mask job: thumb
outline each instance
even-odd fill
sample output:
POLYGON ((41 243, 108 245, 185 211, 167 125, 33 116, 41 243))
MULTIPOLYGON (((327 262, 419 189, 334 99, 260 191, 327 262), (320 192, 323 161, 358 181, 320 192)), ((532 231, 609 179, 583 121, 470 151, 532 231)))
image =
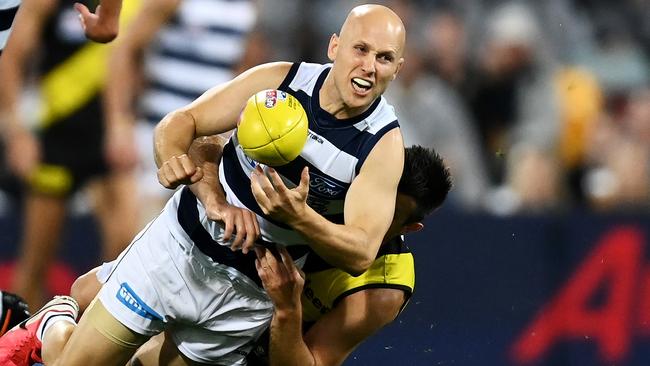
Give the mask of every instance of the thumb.
POLYGON ((191 183, 195 183, 202 179, 203 175, 203 171, 202 167, 196 167, 196 171, 195 172, 190 178, 191 183))

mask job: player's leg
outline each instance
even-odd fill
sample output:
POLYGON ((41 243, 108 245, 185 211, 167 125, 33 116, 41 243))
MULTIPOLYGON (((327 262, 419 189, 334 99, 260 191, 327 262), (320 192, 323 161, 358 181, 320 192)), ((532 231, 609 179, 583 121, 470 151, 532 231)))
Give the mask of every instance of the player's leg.
POLYGON ((136 187, 134 174, 130 172, 111 172, 106 176, 94 182, 89 186, 93 201, 94 211, 98 220, 103 240, 102 256, 103 260, 113 260, 125 248, 137 232, 139 227, 138 222, 138 200, 134 194, 136 187))
MULTIPOLYGON (((56 334, 56 340, 65 341, 74 327, 74 323, 78 314, 78 308, 73 298, 62 296, 53 299, 29 318, 13 328, 0 338, 0 365, 25 366, 38 362, 43 362, 42 344, 47 333, 56 334)), ((61 344, 52 345, 61 348, 61 344)))
POLYGON ((84 312, 98 293, 101 288, 102 284, 97 277, 97 274, 102 267, 100 266, 92 269, 88 272, 78 277, 70 288, 70 296, 76 300, 82 313, 84 312))
POLYGON ((40 308, 44 303, 43 285, 46 281, 46 272, 58 248, 62 229, 65 220, 66 210, 66 198, 33 192, 25 196, 23 227, 23 236, 20 256, 14 274, 13 291, 20 294, 32 308, 32 310, 40 308))
POLYGON ((137 366, 194 366, 209 365, 204 363, 199 363, 191 360, 181 353, 171 339, 168 333, 164 332, 153 337, 138 349, 136 353, 130 361, 128 365, 137 366))
POLYGON ((138 167, 136 171, 137 189, 137 199, 140 213, 139 222, 143 224, 149 221, 154 217, 158 215, 173 192, 163 187, 157 180, 157 167, 152 157, 154 134, 154 125, 146 121, 136 121, 135 132, 136 144, 138 152, 138 167))
POLYGON ((68 339, 58 357, 54 360, 44 360, 48 366, 78 366, 93 365, 120 366, 125 365, 139 347, 146 342, 149 337, 135 332, 125 326, 109 313, 100 301, 94 301, 86 311, 72 334, 68 339))

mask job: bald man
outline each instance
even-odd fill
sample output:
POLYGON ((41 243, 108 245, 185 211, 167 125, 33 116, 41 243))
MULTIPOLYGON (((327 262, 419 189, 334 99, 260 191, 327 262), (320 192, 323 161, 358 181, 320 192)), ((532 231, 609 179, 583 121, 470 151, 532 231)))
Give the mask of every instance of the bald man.
MULTIPOLYGON (((405 32, 403 23, 393 11, 380 5, 364 5, 352 9, 338 35, 332 35, 327 52, 332 64, 289 63, 277 62, 254 67, 229 82, 213 88, 189 105, 167 115, 158 125, 155 132, 155 158, 159 168, 158 177, 162 185, 169 188, 192 184, 202 179, 203 173, 188 156, 189 145, 196 137, 223 133, 236 128, 240 112, 250 96, 261 90, 274 89, 266 94, 270 107, 276 99, 295 96, 305 108, 309 122, 309 138, 300 156, 289 164, 274 168, 264 166, 245 156, 234 133, 222 151, 219 179, 224 195, 216 198, 219 207, 210 213, 186 186, 178 190, 158 217, 147 226, 121 255, 96 300, 84 314, 57 361, 47 365, 123 365, 148 338, 164 331, 188 364, 243 365, 255 339, 268 327, 273 315, 273 303, 262 287, 255 265, 254 244, 270 248, 285 246, 299 266, 307 255, 320 257, 327 263, 353 275, 360 275, 371 266, 393 218, 398 184, 403 168, 404 148, 394 108, 381 96, 402 67, 405 32)), ((25 340, 13 332, 17 344, 39 349, 42 336, 53 322, 75 317, 77 309, 69 297, 54 300, 23 327, 25 340)), ((25 352, 31 357, 38 351, 25 352)))

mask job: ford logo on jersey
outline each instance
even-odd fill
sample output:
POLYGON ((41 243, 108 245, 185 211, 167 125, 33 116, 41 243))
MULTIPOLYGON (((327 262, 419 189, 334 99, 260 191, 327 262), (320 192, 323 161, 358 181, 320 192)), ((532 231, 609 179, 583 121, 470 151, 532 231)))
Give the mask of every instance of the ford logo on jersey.
POLYGON ((310 179, 309 183, 310 187, 310 192, 318 196, 328 198, 341 198, 345 193, 345 187, 339 183, 325 177, 317 173, 310 171, 310 179))
POLYGON ((148 319, 155 320, 163 320, 161 316, 143 302, 135 293, 129 286, 127 283, 122 283, 116 295, 119 301, 132 311, 141 316, 148 319))

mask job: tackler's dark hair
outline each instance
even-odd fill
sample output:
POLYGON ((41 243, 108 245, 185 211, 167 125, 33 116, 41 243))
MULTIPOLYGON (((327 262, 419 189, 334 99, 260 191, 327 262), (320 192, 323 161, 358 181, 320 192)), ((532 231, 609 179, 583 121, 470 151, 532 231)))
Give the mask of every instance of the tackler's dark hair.
POLYGON ((417 207, 407 221, 409 223, 422 221, 426 215, 442 205, 448 194, 452 186, 452 180, 449 170, 445 165, 440 155, 433 149, 425 148, 421 146, 415 145, 405 149, 404 170, 398 186, 398 192, 410 196, 416 201, 417 207))

